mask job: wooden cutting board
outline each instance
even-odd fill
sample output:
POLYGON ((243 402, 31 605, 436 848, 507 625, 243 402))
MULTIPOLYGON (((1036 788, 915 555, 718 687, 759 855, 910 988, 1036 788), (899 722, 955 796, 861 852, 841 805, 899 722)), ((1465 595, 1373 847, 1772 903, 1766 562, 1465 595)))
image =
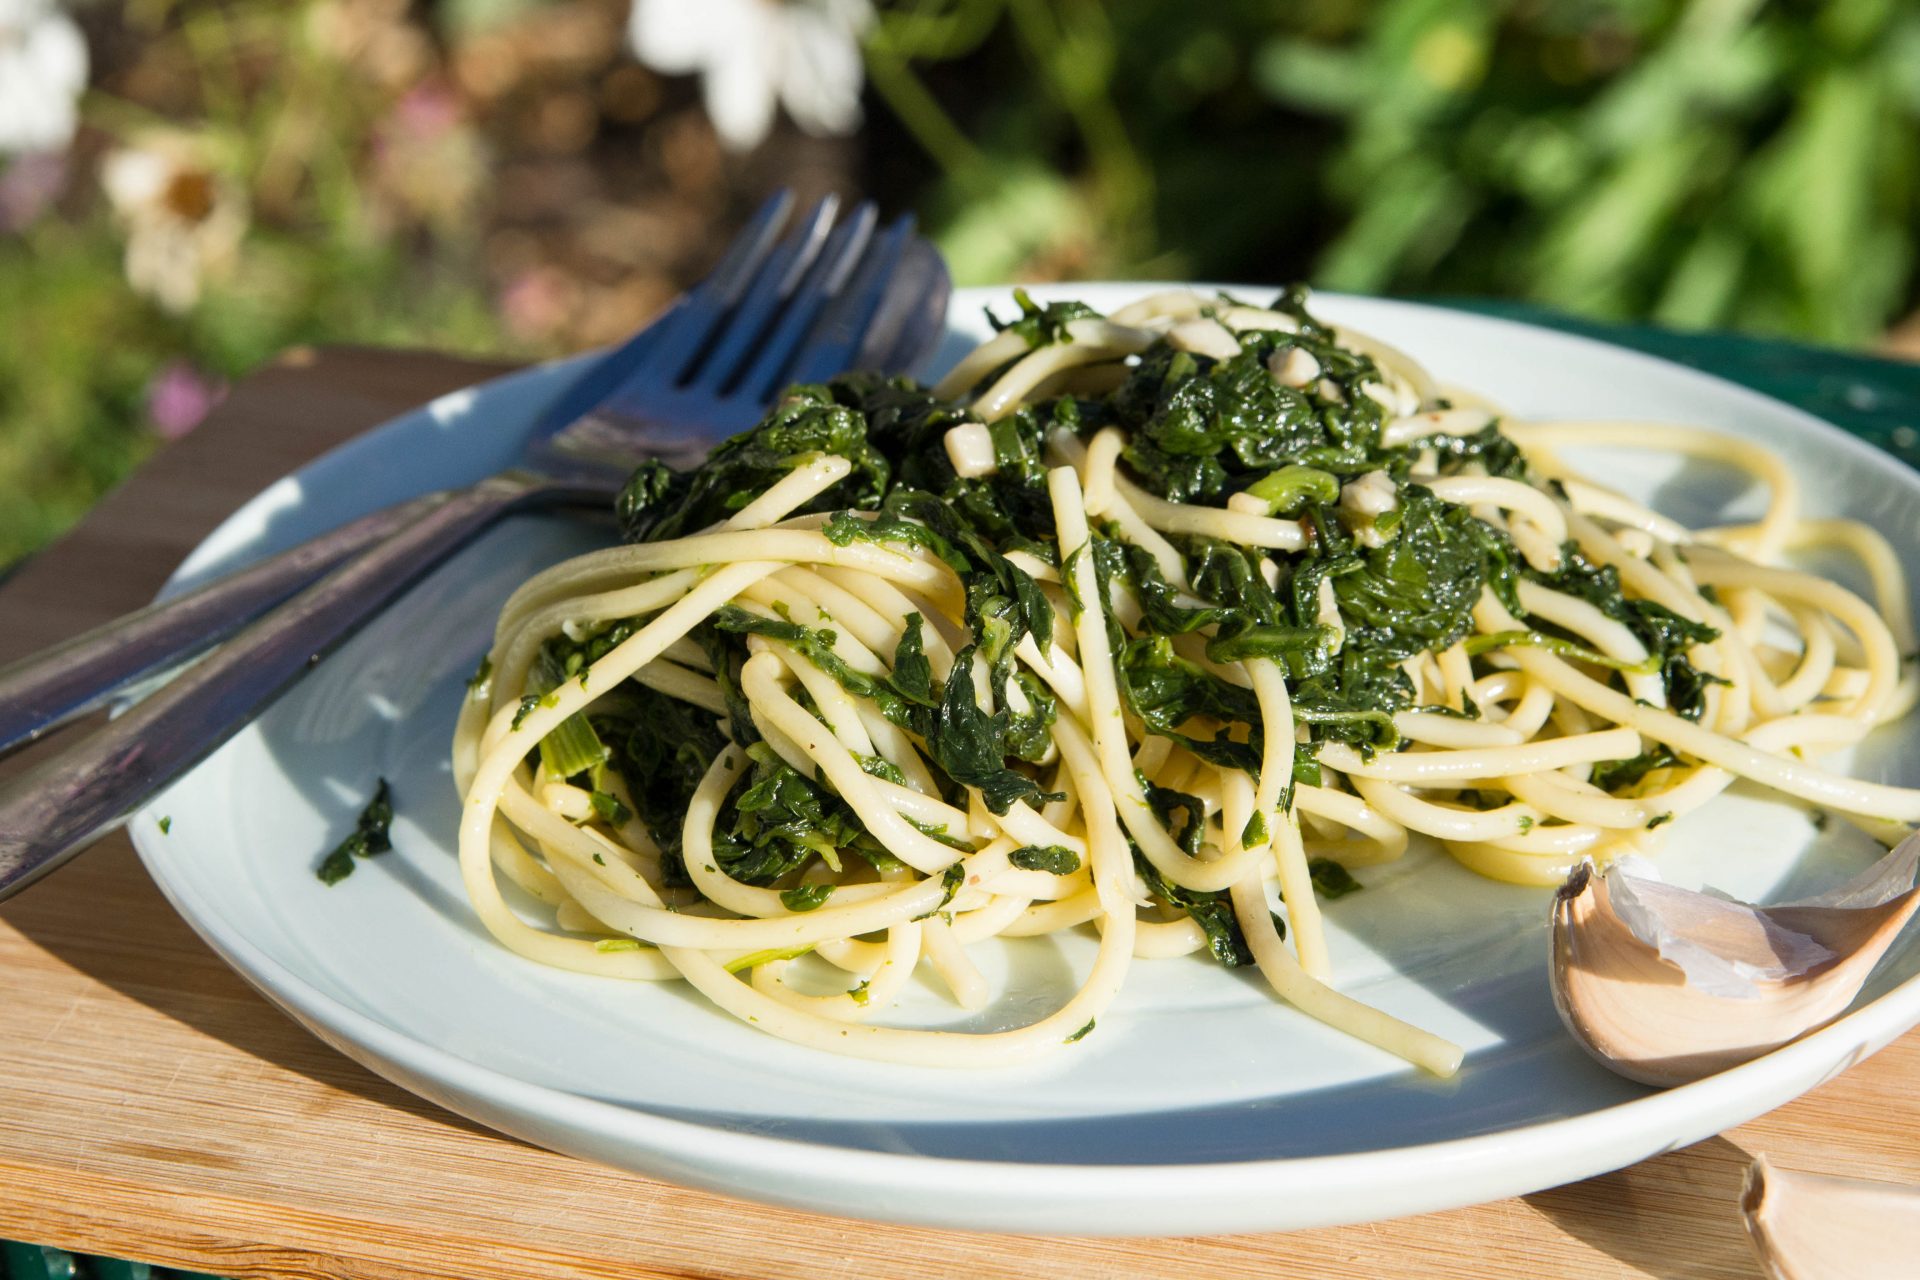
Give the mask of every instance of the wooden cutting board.
MULTIPOLYGON (((1913 1034, 1798 1102, 1722 1136, 1605 1177, 1497 1204, 1368 1226, 1264 1236, 1138 1240, 1004 1237, 858 1223, 766 1207, 585 1164, 480 1129, 369 1074, 282 1016, 205 948, 163 900, 120 835, 0 910, 0 1236, 237 1276, 418 1277, 950 1277, 1366 1277, 1477 1280, 1636 1276, 1747 1279, 1757 1276, 1735 1205, 1749 1159, 1764 1152, 1785 1168, 1920 1182, 1920 1034, 1913 1034)), ((162 452, 63 541, 0 583, 0 663, 144 604, 168 572, 219 519, 272 480, 361 429, 416 403, 499 370, 427 354, 332 350, 296 352, 249 380, 192 436, 162 452)))

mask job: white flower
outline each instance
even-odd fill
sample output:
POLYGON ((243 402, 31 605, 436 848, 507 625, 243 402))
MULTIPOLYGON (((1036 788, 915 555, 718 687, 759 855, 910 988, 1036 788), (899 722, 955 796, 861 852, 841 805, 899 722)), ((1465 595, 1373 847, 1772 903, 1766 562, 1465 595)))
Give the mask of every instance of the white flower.
POLYGON ((189 136, 160 132, 107 155, 101 169, 102 186, 127 230, 125 270, 130 285, 177 314, 191 309, 200 298, 205 280, 224 276, 233 269, 249 221, 245 193, 215 167, 206 148, 189 136))
POLYGON ((77 105, 88 76, 88 53, 82 34, 71 18, 50 0, 0 0, 0 154, 61 151, 70 143, 77 125, 77 105))
POLYGON ((799 127, 817 136, 850 133, 859 123, 863 76, 859 37, 873 17, 869 0, 635 0, 628 29, 634 51, 643 62, 666 74, 702 74, 706 109, 725 145, 735 150, 748 150, 760 142, 770 129, 776 105, 783 105, 799 127))

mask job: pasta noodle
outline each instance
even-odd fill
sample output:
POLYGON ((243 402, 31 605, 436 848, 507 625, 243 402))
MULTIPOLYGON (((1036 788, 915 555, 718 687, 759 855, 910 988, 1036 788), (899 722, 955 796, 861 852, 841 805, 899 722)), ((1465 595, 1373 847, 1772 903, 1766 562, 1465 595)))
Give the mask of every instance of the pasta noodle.
POLYGON ((1911 709, 1916 697, 1908 591, 1891 548, 1866 524, 1802 517, 1793 473, 1759 445, 1697 428, 1622 422, 1507 422, 1477 400, 1457 408, 1409 356, 1370 338, 1317 324, 1293 294, 1267 309, 1175 289, 1101 317, 1076 307, 1031 307, 930 391, 876 383, 799 390, 692 478, 643 468, 621 506, 633 541, 547 569, 509 599, 454 736, 462 876, 482 924, 528 959, 606 977, 686 981, 727 1013, 803 1046, 912 1065, 994 1067, 1079 1041, 1112 1006, 1134 961, 1200 953, 1258 967, 1280 999, 1318 1020, 1441 1075, 1458 1068, 1460 1049, 1336 990, 1321 898, 1424 837, 1484 876, 1554 885, 1576 862, 1656 849, 1666 825, 1743 778, 1879 829, 1920 819, 1920 791, 1851 779, 1811 759, 1911 709), (972 1034, 887 1025, 887 1012, 922 962, 964 1009, 990 1004, 994 992, 970 953, 1003 940, 1093 927, 1099 948, 1076 993, 1024 1027, 972 1034), (1694 531, 1568 470, 1566 447, 1675 451, 1741 467, 1769 491, 1766 513, 1749 524, 1694 531), (1855 556, 1874 598, 1788 566, 1787 554, 1815 544, 1855 556), (511 906, 502 876, 538 906, 511 906))

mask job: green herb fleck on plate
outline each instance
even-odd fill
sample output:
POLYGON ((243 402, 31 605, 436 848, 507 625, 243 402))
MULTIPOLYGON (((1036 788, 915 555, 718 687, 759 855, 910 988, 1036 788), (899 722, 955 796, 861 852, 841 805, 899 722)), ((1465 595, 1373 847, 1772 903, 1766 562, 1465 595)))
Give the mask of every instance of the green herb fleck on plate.
POLYGON ((316 869, 316 875, 325 884, 333 886, 353 873, 355 857, 369 857, 391 849, 390 826, 394 815, 389 785, 386 779, 380 778, 373 796, 358 818, 355 829, 325 857, 316 869))

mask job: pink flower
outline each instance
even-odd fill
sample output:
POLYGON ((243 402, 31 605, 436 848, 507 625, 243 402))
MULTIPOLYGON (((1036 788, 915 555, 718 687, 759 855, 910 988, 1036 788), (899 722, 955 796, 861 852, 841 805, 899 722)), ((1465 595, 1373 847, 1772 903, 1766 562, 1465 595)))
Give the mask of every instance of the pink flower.
POLYGON ((578 290, 562 272, 547 266, 540 266, 522 272, 506 284, 499 296, 499 311, 513 336, 523 341, 536 341, 552 337, 567 321, 574 311, 578 300, 578 290))
POLYGON ((436 141, 464 123, 464 110, 459 97, 444 85, 428 82, 411 87, 395 105, 390 119, 392 128, 401 136, 422 141, 436 141))
POLYGON ((147 416, 152 427, 164 439, 177 440, 194 429, 225 399, 228 387, 224 380, 208 377, 183 360, 168 362, 147 387, 147 416))
POLYGON ((488 175, 483 141, 467 117, 460 98, 445 85, 432 81, 412 87, 399 99, 373 134, 377 186, 403 214, 457 231, 469 227, 472 207, 488 175))
POLYGON ((65 186, 68 173, 67 157, 64 153, 38 152, 18 156, 9 161, 0 161, 0 235, 26 230, 58 198, 65 186))

